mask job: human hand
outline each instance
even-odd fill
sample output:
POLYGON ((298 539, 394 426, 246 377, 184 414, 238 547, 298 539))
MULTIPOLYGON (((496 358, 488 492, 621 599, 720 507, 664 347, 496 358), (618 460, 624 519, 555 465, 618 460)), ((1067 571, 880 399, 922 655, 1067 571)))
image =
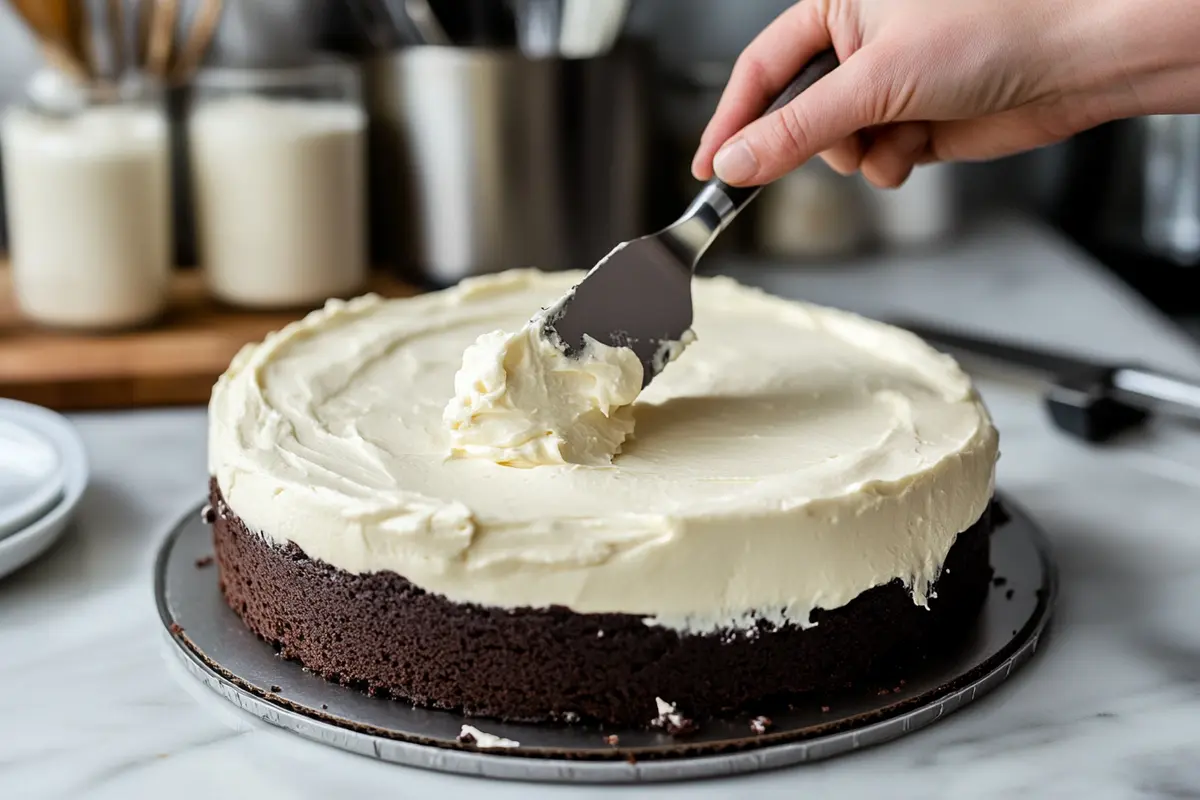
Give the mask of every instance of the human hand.
POLYGON ((1200 112, 1200 7, 1192 0, 952 0, 802 0, 778 17, 743 51, 695 156, 692 171, 702 181, 716 175, 733 185, 758 185, 772 181, 818 154, 843 175, 860 170, 869 181, 884 188, 901 185, 916 164, 934 161, 990 159, 1050 144, 1105 121, 1139 114, 1200 112), (832 45, 843 64, 778 112, 755 119, 805 62, 832 45))

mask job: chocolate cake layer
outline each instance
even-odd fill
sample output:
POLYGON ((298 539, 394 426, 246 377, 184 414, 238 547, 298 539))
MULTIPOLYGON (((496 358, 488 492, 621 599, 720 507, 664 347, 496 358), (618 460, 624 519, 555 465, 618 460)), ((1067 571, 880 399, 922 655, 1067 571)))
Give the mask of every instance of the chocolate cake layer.
POLYGON ((917 606, 900 581, 871 589, 840 609, 814 611, 815 627, 774 626, 764 620, 756 631, 690 635, 645 624, 639 616, 624 614, 580 614, 563 607, 503 609, 455 602, 425 591, 395 573, 352 574, 306 557, 293 543, 283 548, 249 529, 224 502, 214 480, 209 491, 216 514, 213 525, 221 589, 229 605, 255 633, 326 679, 422 705, 507 720, 534 721, 588 719, 621 725, 646 726, 657 716, 655 698, 660 696, 694 719, 729 715, 746 708, 767 709, 805 694, 827 692, 888 678, 956 642, 970 628, 986 596, 992 572, 987 558, 994 513, 990 510, 954 543, 928 609, 917 606))

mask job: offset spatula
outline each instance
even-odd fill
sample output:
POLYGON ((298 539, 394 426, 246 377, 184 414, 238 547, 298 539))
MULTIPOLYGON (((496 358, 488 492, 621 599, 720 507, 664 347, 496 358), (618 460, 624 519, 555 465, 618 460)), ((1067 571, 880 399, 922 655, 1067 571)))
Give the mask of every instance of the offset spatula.
MULTIPOLYGON (((643 385, 648 384, 665 365, 667 348, 684 337, 693 322, 691 281, 697 262, 720 233, 757 195, 762 187, 731 187, 715 177, 704 186, 683 215, 674 223, 658 233, 618 245, 587 274, 584 279, 548 314, 547 335, 553 341, 559 341, 569 356, 583 348, 585 334, 604 344, 631 348, 643 363, 643 385)), ((836 54, 830 49, 809 61, 764 113, 764 116, 784 106, 838 66, 836 54)))

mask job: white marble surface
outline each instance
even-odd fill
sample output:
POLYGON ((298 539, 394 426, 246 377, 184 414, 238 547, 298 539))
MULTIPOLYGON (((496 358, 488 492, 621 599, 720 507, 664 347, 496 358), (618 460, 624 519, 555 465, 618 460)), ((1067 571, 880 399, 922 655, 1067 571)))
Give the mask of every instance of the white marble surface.
MULTIPOLYGON (((150 567, 162 533, 204 492, 204 412, 191 410, 75 416, 93 461, 95 479, 73 531, 44 559, 0 584, 0 798, 250 797, 267 799, 342 796, 524 798, 798 796, 851 798, 1200 797, 1200 433, 1162 424, 1102 450, 1067 441, 1048 426, 1031 385, 987 379, 981 385, 1003 434, 1000 484, 1044 524, 1059 552, 1063 589, 1057 619, 1045 647, 1014 680, 977 704, 906 740, 821 764, 723 781, 638 788, 536 786, 458 778, 401 768, 332 750, 262 726, 183 679, 167 661, 152 601, 150 567)), ((758 268, 751 277, 779 290, 877 313, 918 312, 1086 349, 1146 358, 1169 367, 1200 373, 1200 354, 1167 324, 1048 235, 1011 219, 987 225, 951 256, 801 273, 758 268)))

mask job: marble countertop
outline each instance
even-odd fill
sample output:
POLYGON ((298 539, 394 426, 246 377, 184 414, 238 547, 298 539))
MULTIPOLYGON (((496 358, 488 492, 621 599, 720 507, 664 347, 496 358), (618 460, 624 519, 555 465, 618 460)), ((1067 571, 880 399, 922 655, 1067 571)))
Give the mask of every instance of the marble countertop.
MULTIPOLYGON (((151 566, 159 540, 175 520, 202 498, 205 482, 205 418, 203 409, 76 415, 95 474, 74 528, 49 555, 0 584, 0 797, 136 798, 166 796, 284 798, 339 796, 535 798, 797 796, 920 798, 1123 797, 1200 797, 1200 432, 1159 423, 1102 449, 1070 441, 1047 425, 1034 384, 986 375, 979 383, 1003 436, 999 484, 1042 523, 1058 550, 1063 594, 1050 635, 1032 663, 994 693, 934 726, 898 742, 827 762, 734 779, 638 788, 542 786, 453 777, 398 767, 330 749, 266 727, 182 676, 167 653, 151 595, 151 566)), ((773 290, 877 314, 914 313, 1091 352, 1141 358, 1172 369, 1200 374, 1200 353, 1189 339, 1050 233, 1016 218, 985 223, 949 253, 821 269, 733 268, 727 271, 773 290)))

